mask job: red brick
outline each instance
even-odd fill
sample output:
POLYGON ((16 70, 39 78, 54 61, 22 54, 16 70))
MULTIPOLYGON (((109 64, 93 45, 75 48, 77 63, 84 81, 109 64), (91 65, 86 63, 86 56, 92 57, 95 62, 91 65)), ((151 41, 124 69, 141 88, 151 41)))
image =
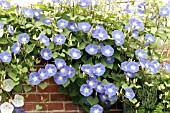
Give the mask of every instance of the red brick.
POLYGON ((111 111, 109 112, 105 112, 108 113, 123 113, 123 111, 111 111))
POLYGON ((65 95, 63 94, 52 94, 50 95, 51 97, 51 101, 64 101, 65 99, 65 95))
POLYGON ((54 82, 54 78, 52 77, 50 78, 49 79, 49 84, 57 84, 54 82))
POLYGON ((67 95, 65 95, 65 101, 71 101, 71 97, 70 97, 67 95))
POLYGON ((78 106, 72 103, 66 103, 65 106, 65 110, 77 110, 78 108, 78 106))
POLYGON ((57 92, 59 87, 58 85, 48 85, 43 91, 38 85, 38 92, 57 92))
POLYGON ((24 94, 25 100, 25 102, 44 102, 49 101, 49 94, 24 94))

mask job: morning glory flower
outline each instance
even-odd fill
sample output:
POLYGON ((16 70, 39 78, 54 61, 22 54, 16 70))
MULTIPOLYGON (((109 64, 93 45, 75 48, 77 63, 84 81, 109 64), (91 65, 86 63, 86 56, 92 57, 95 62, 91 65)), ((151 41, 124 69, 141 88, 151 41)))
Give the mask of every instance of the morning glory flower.
POLYGON ((80 22, 82 23, 78 23, 78 29, 84 31, 86 33, 88 33, 90 31, 91 27, 91 25, 87 22, 80 22))
POLYGON ((104 29, 103 25, 99 24, 97 24, 96 29, 104 29))
POLYGON ((134 77, 134 73, 128 72, 124 72, 125 75, 129 78, 133 78, 134 77))
POLYGON ((36 72, 31 72, 29 76, 29 82, 33 85, 38 85, 41 81, 41 80, 38 73, 36 72))
POLYGON ((80 6, 80 7, 84 8, 88 6, 90 3, 88 0, 80 0, 79 4, 80 6))
POLYGON ((163 68, 168 72, 170 72, 170 64, 166 62, 163 62, 163 68))
POLYGON ((45 24, 48 25, 52 23, 51 19, 47 18, 45 18, 41 21, 45 24))
POLYGON ((21 109, 17 112, 20 113, 26 113, 26 111, 22 109, 21 109))
POLYGON ((46 71, 47 69, 48 75, 48 76, 52 76, 56 74, 57 72, 56 66, 53 64, 47 64, 45 67, 46 71))
POLYGON ((124 36, 125 37, 123 33, 124 32, 122 32, 118 30, 114 30, 112 33, 112 37, 117 41, 121 41, 124 40, 124 36))
POLYGON ((12 55, 7 51, 3 51, 5 52, 1 52, 0 55, 0 60, 3 62, 10 62, 12 59, 12 55))
POLYGON ((91 88, 96 88, 97 84, 97 82, 95 78, 90 78, 90 79, 86 81, 88 86, 91 88))
POLYGON ((108 37, 107 31, 105 29, 101 28, 99 29, 93 30, 92 33, 93 38, 95 38, 99 40, 103 40, 102 41, 107 39, 108 37))
POLYGON ((68 67, 69 66, 65 66, 61 68, 59 73, 58 74, 62 76, 67 76, 68 72, 69 72, 68 67))
POLYGON ((21 33, 23 34, 19 34, 18 38, 18 42, 22 44, 27 44, 29 42, 30 38, 30 36, 26 33, 21 33))
POLYGON ((100 43, 97 45, 98 49, 98 53, 101 53, 101 49, 104 45, 101 43, 100 43))
POLYGON ((130 100, 132 100, 135 96, 135 94, 131 88, 124 88, 125 92, 125 95, 124 96, 130 100))
POLYGON ((114 57, 112 56, 108 57, 105 57, 104 59, 106 63, 111 64, 114 62, 114 57))
POLYGON ((109 84, 104 85, 105 93, 106 94, 111 96, 116 95, 116 94, 118 91, 118 90, 114 84, 113 83, 109 83, 109 84))
POLYGON ((55 60, 55 64, 58 69, 61 69, 62 67, 66 66, 66 62, 62 59, 60 58, 56 58, 55 60))
POLYGON ((7 102, 5 102, 1 104, 0 109, 1 113, 12 113, 14 110, 14 106, 11 104, 7 102))
POLYGON ((2 22, 0 22, 0 29, 3 29, 4 25, 4 23, 2 22))
POLYGON ((129 62, 127 61, 125 61, 121 63, 121 68, 122 70, 127 72, 128 71, 128 67, 127 67, 129 62))
POLYGON ((69 52, 69 55, 73 58, 71 59, 76 59, 76 60, 80 58, 81 56, 81 51, 75 48, 71 48, 69 52))
POLYGON ((132 73, 138 72, 139 70, 139 64, 133 61, 132 61, 128 63, 127 68, 128 66, 128 71, 132 73))
POLYGON ((93 70, 91 69, 93 69, 92 65, 88 64, 84 64, 81 66, 81 70, 86 74, 91 75, 93 74, 93 70))
POLYGON ((156 39, 152 36, 154 35, 148 34, 147 35, 146 33, 145 38, 147 41, 147 42, 152 44, 155 43, 156 39))
POLYGON ((110 101, 114 101, 116 99, 116 95, 112 95, 111 97, 111 95, 107 95, 107 99, 110 101))
POLYGON ((124 40, 115 40, 116 47, 117 46, 122 46, 124 44, 124 40))
POLYGON ((161 65, 157 60, 153 60, 151 63, 157 70, 161 69, 162 66, 161 65))
POLYGON ((114 51, 114 50, 110 45, 106 45, 102 47, 101 50, 102 54, 107 57, 109 57, 113 55, 114 51))
POLYGON ((11 4, 9 2, 5 1, 0 1, 0 5, 5 9, 9 9, 11 6, 11 4))
POLYGON ((40 53, 42 58, 46 60, 50 60, 52 57, 52 51, 51 50, 47 48, 43 48, 43 50, 42 48, 40 53))
POLYGON ((170 11, 167 7, 163 7, 159 9, 159 14, 164 17, 165 17, 169 16, 170 12, 170 11))
POLYGON ((74 32, 77 32, 79 30, 76 23, 72 21, 68 23, 68 29, 74 32))
POLYGON ((107 98, 108 97, 104 94, 100 94, 99 96, 101 101, 104 102, 106 102, 107 98))
POLYGON ((88 84, 83 84, 80 88, 80 92, 83 96, 87 96, 86 97, 91 95, 93 91, 94 90, 87 85, 88 84))
POLYGON ((135 39, 139 38, 138 37, 138 32, 135 30, 133 30, 132 33, 132 37, 135 39))
POLYGON ((2 87, 3 89, 4 90, 8 92, 10 92, 14 87, 15 86, 13 80, 11 79, 6 79, 4 80, 2 85, 4 86, 2 87))
POLYGON ((100 76, 104 74, 106 69, 105 68, 103 64, 100 63, 93 66, 93 73, 98 76, 100 76))
POLYGON ((33 13, 36 18, 40 18, 42 15, 42 10, 40 9, 35 9, 34 8, 33 13))
POLYGON ((28 18, 33 18, 34 14, 32 10, 28 8, 23 8, 22 11, 22 15, 23 13, 25 17, 28 18))
POLYGON ((147 53, 143 50, 141 49, 137 49, 135 52, 136 55, 141 58, 146 58, 147 57, 147 53))
POLYGON ((144 26, 143 22, 140 21, 134 18, 132 18, 130 19, 130 23, 132 26, 133 30, 137 30, 141 31, 144 30, 144 26))
POLYGON ((140 14, 144 14, 146 10, 146 9, 145 5, 146 7, 146 2, 142 2, 138 4, 137 12, 140 14))
POLYGON ((59 28, 63 29, 67 27, 68 23, 68 21, 64 19, 59 19, 61 20, 58 20, 57 24, 58 28, 59 28))
POLYGON ((39 38, 40 42, 41 44, 42 42, 45 46, 49 46, 50 44, 50 39, 44 34, 40 34, 40 40, 39 38))
POLYGON ((54 38, 53 39, 54 43, 57 45, 61 45, 65 43, 66 39, 66 37, 64 35, 60 34, 56 34, 54 38))
POLYGON ((68 72, 67 76, 70 78, 74 77, 74 76, 76 72, 76 70, 72 67, 68 67, 68 72))
POLYGON ((66 76, 59 75, 57 72, 54 76, 54 80, 58 85, 62 85, 62 84, 66 83, 68 77, 66 76))
POLYGON ((24 97, 20 95, 16 94, 14 97, 13 101, 12 99, 12 104, 16 107, 22 107, 24 104, 24 97))
POLYGON ((90 113, 103 113, 103 107, 98 104, 93 105, 90 109, 90 113))
POLYGON ((93 44, 88 44, 85 49, 85 50, 88 54, 93 55, 97 53, 98 52, 98 48, 97 45, 93 44))
POLYGON ((96 88, 95 88, 98 93, 104 93, 105 89, 104 91, 104 86, 102 82, 98 82, 96 88))
POLYGON ((6 28, 7 30, 10 34, 11 35, 15 34, 14 33, 14 29, 12 25, 7 25, 6 28))
POLYGON ((16 54, 20 53, 21 49, 21 47, 19 43, 14 43, 11 48, 11 49, 14 54, 16 54))
POLYGON ((46 69, 40 68, 38 71, 39 78, 42 80, 49 78, 48 77, 48 71, 46 69))

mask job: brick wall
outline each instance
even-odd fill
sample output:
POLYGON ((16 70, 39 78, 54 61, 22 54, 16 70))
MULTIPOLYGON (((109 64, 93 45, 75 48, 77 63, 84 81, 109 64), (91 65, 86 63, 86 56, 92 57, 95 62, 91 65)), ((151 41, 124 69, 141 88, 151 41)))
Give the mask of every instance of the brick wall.
MULTIPOLYGON (((44 81, 49 83, 48 87, 43 90, 38 86, 35 86, 32 90, 27 93, 25 93, 21 94, 25 97, 25 105, 23 107, 27 112, 25 113, 85 113, 80 110, 78 105, 73 104, 71 100, 68 95, 60 94, 62 93, 57 92, 57 88, 58 90, 59 86, 55 84, 53 78, 51 78, 47 80, 44 81), (42 106, 42 110, 38 111, 37 109, 36 111, 36 105, 38 105, 42 106)), ((110 112, 108 113, 122 113, 122 108, 123 108, 121 103, 119 102, 115 104, 110 108, 112 108, 110 112)))

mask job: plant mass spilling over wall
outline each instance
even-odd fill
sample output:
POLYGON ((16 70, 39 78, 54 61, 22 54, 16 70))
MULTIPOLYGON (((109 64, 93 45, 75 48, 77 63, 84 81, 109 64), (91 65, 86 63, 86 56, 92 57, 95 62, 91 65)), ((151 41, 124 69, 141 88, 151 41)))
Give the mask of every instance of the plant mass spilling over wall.
POLYGON ((30 91, 32 86, 39 85, 43 90, 48 84, 43 80, 53 77, 56 84, 61 85, 59 91, 69 95, 74 103, 81 105, 82 109, 90 113, 102 113, 109 110, 109 107, 117 101, 128 103, 126 113, 131 113, 137 111, 141 113, 148 111, 153 113, 170 112, 169 93, 168 88, 170 85, 170 64, 164 61, 166 57, 161 50, 158 50, 159 46, 169 41, 170 33, 170 24, 169 20, 170 10, 170 0, 167 4, 154 0, 150 0, 143 2, 127 2, 123 3, 110 0, 97 1, 81 0, 77 2, 73 1, 59 1, 51 0, 23 2, 17 0, 11 1, 0 0, 0 59, 0 83, 1 105, 0 109, 1 113, 11 113, 13 112, 22 113, 26 112, 21 108, 24 104, 24 97, 17 94, 11 99, 12 91, 18 92, 22 92, 22 82, 27 84, 24 88, 24 92, 30 91), (42 68, 36 66, 41 64, 42 68))

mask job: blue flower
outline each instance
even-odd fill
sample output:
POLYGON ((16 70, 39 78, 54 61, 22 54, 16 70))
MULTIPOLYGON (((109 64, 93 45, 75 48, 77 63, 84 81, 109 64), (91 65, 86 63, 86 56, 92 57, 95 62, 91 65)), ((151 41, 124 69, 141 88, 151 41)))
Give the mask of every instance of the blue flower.
POLYGON ((111 64, 115 61, 113 56, 109 56, 111 57, 105 57, 104 59, 106 63, 111 64))
POLYGON ((48 71, 45 69, 41 68, 38 70, 39 77, 42 81, 43 80, 48 78, 48 71))
POLYGON ((159 14, 164 17, 165 17, 169 16, 170 12, 170 11, 167 7, 163 7, 159 9, 159 14))
POLYGON ((41 21, 45 24, 48 25, 52 23, 51 19, 47 18, 45 18, 41 21))
POLYGON ((91 25, 87 22, 81 22, 83 23, 78 23, 78 29, 84 31, 86 33, 88 33, 90 31, 91 27, 91 25))
POLYGON ((151 61, 153 62, 148 63, 148 66, 146 68, 154 74, 158 73, 157 72, 161 67, 160 63, 156 60, 151 61))
POLYGON ((40 42, 44 44, 45 46, 49 46, 50 45, 50 41, 48 37, 44 34, 40 34, 40 42))
POLYGON ((107 98, 107 95, 103 94, 100 94, 99 96, 101 101, 104 102, 106 102, 107 98))
POLYGON ((131 27, 130 24, 126 24, 125 27, 125 29, 130 30, 131 27))
POLYGON ((60 69, 65 66, 66 66, 66 62, 62 59, 61 58, 57 58, 56 60, 55 58, 55 64, 58 69, 60 69))
POLYGON ((86 81, 88 86, 91 88, 96 88, 97 84, 97 82, 95 78, 90 78, 90 79, 86 81))
POLYGON ((5 1, 0 1, 0 5, 5 9, 9 9, 11 6, 11 4, 9 2, 5 1))
POLYGON ((125 37, 123 33, 124 32, 122 32, 118 30, 114 30, 112 33, 112 37, 117 41, 121 41, 124 40, 124 36, 125 37))
POLYGON ((21 109, 17 112, 20 113, 26 113, 26 111, 22 109, 21 109))
POLYGON ((19 34, 18 39, 19 43, 23 44, 27 44, 29 42, 30 38, 28 34, 26 33, 21 33, 23 34, 19 34))
POLYGON ((1 52, 0 55, 0 60, 3 62, 11 62, 12 58, 12 55, 7 51, 3 51, 5 52, 1 52))
POLYGON ((146 2, 142 2, 138 4, 137 12, 140 14, 144 14, 146 10, 146 2))
POLYGON ((14 43, 11 48, 11 49, 14 54, 16 54, 20 53, 21 49, 21 47, 19 43, 14 43))
POLYGON ((132 29, 135 30, 143 31, 144 30, 144 26, 143 22, 140 21, 134 18, 131 18, 130 21, 131 26, 132 24, 132 29))
POLYGON ((97 24, 96 29, 104 29, 103 25, 99 24, 97 24))
POLYGON ((116 99, 116 95, 112 95, 111 97, 111 95, 107 95, 107 99, 110 101, 114 101, 116 99))
POLYGON ((93 73, 93 69, 92 71, 93 67, 89 64, 84 64, 81 66, 81 70, 85 73, 89 75, 92 75, 93 73))
POLYGON ((66 37, 64 35, 60 34, 56 34, 53 40, 56 45, 61 45, 65 43, 66 39, 66 37))
POLYGON ((125 61, 121 63, 121 68, 122 70, 127 72, 128 71, 128 67, 127 67, 129 62, 127 61, 125 61))
POLYGON ((109 83, 109 84, 104 85, 105 93, 106 94, 111 96, 116 95, 116 94, 118 91, 118 90, 114 84, 113 83, 109 83))
POLYGON ((146 58, 147 57, 147 53, 143 50, 141 49, 137 49, 135 52, 136 55, 141 58, 146 58))
POLYGON ((128 71, 132 73, 138 72, 139 70, 139 64, 133 61, 132 61, 128 63, 127 68, 128 66, 128 71))
POLYGON ((74 76, 76 72, 74 68, 72 67, 68 67, 68 72, 67 76, 70 78, 74 77, 74 76))
POLYGON ((50 60, 52 57, 52 51, 51 50, 47 48, 43 48, 43 50, 42 48, 40 53, 42 58, 46 60, 50 60))
POLYGON ((98 50, 98 49, 97 45, 93 44, 88 44, 85 49, 86 52, 91 55, 97 54, 98 50))
POLYGON ((118 46, 122 46, 124 44, 124 40, 118 40, 120 41, 116 40, 115 39, 115 44, 118 46))
POLYGON ((76 23, 72 21, 68 23, 68 29, 74 32, 77 32, 79 30, 76 23))
POLYGON ((101 53, 101 49, 104 45, 101 43, 100 43, 97 45, 98 49, 98 53, 101 53))
POLYGON ((102 54, 107 57, 109 57, 113 55, 114 51, 114 50, 110 45, 106 45, 102 47, 101 50, 102 54))
POLYGON ((10 34, 11 35, 15 34, 14 33, 14 29, 12 25, 7 25, 6 28, 7 30, 10 34))
POLYGON ((80 0, 79 4, 80 6, 80 7, 84 8, 88 6, 90 3, 88 0, 80 0))
POLYGON ((98 104, 93 105, 90 109, 90 113, 103 113, 103 107, 98 104))
POLYGON ((147 41, 147 42, 152 44, 155 43, 156 39, 150 34, 146 34, 145 37, 145 38, 147 41))
POLYGON ((147 60, 146 60, 142 58, 140 58, 139 61, 141 67, 145 67, 145 64, 147 60))
POLYGON ((68 23, 68 21, 63 19, 59 19, 61 20, 58 20, 57 24, 58 28, 59 28, 63 29, 67 27, 68 23))
POLYGON ((100 63, 93 66, 93 72, 96 76, 100 76, 104 74, 106 69, 105 68, 103 64, 100 63))
POLYGON ((130 100, 132 100, 135 96, 135 94, 131 88, 124 88, 125 92, 125 95, 124 96, 130 100))
POLYGON ((125 75, 129 78, 133 78, 134 77, 134 73, 128 72, 124 72, 125 75))
POLYGON ((163 62, 163 68, 168 72, 170 72, 170 64, 166 63, 168 62, 163 62))
POLYGON ((83 84, 80 88, 80 92, 83 96, 87 96, 86 97, 91 95, 93 91, 93 89, 89 87, 88 86, 87 84, 83 84))
POLYGON ((95 38, 99 40, 103 40, 102 41, 107 39, 108 37, 107 31, 105 29, 101 28, 99 29, 93 30, 92 33, 93 38, 95 38))
POLYGON ((41 82, 41 78, 40 80, 39 76, 37 72, 31 72, 29 76, 29 82, 34 85, 37 85, 41 82))
POLYGON ((95 88, 98 93, 104 93, 105 92, 103 83, 102 82, 98 82, 96 88, 95 88))
POLYGON ((58 74, 57 72, 54 76, 54 81, 59 85, 66 83, 66 82, 68 78, 67 76, 63 76, 58 74))
POLYGON ((67 76, 69 71, 68 68, 68 66, 65 66, 61 68, 59 73, 58 74, 62 76, 67 76))
POLYGON ((0 29, 3 29, 4 25, 4 23, 2 22, 0 22, 0 29))
POLYGON ((135 39, 139 38, 138 37, 138 32, 135 30, 133 30, 132 33, 132 37, 135 39))
POLYGON ((81 51, 75 48, 71 48, 69 52, 69 54, 72 58, 73 59, 79 59, 81 56, 81 51))
POLYGON ((33 12, 34 16, 38 19, 42 16, 42 10, 40 9, 34 9, 33 12))
POLYGON ((26 18, 33 18, 34 14, 32 10, 28 8, 24 8, 23 7, 22 12, 26 18))
POLYGON ((56 66, 53 64, 47 64, 45 67, 46 71, 47 69, 48 75, 48 76, 52 76, 56 74, 57 72, 56 66))

